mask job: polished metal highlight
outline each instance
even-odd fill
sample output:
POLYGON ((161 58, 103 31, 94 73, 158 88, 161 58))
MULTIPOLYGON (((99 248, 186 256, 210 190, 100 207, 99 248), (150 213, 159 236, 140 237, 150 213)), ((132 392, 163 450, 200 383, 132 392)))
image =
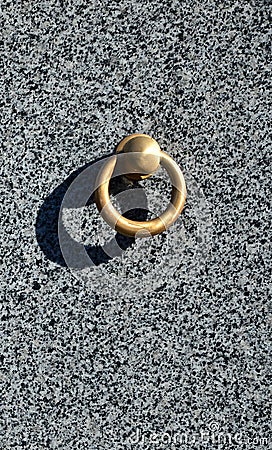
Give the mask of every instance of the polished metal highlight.
POLYGON ((177 219, 183 209, 186 198, 186 186, 184 177, 179 167, 173 159, 166 153, 161 150, 157 142, 149 136, 144 134, 132 134, 121 141, 117 148, 116 154, 107 159, 98 176, 96 185, 98 186, 95 193, 95 200, 99 211, 104 220, 114 229, 125 236, 136 237, 144 237, 158 234, 168 229, 177 219), (134 221, 126 218, 119 213, 114 207, 111 202, 109 192, 109 183, 115 169, 118 165, 119 172, 123 173, 129 180, 142 180, 152 175, 158 168, 160 164, 165 168, 170 178, 172 186, 171 200, 165 211, 158 217, 149 221, 134 221))

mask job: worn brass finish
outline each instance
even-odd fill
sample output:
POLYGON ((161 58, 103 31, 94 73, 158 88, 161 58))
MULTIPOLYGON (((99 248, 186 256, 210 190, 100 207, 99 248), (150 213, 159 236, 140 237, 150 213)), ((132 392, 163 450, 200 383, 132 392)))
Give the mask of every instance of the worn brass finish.
POLYGON ((132 157, 124 165, 124 172, 127 178, 134 181, 138 181, 149 177, 159 168, 160 162, 160 148, 157 142, 149 136, 144 134, 132 134, 123 139, 119 144, 116 150, 116 153, 133 153, 132 157))
POLYGON ((172 158, 160 149, 156 141, 150 137, 142 134, 133 134, 122 141, 117 148, 117 154, 109 158, 102 168, 98 176, 97 183, 98 188, 95 193, 95 198, 98 209, 104 219, 113 229, 126 236, 135 237, 142 237, 159 234, 171 226, 176 220, 183 209, 186 197, 186 184, 181 170, 172 158), (170 178, 172 186, 171 200, 165 211, 158 217, 149 221, 135 221, 128 219, 123 216, 115 209, 110 200, 109 191, 109 184, 111 177, 118 162, 118 153, 125 153, 130 155, 125 157, 121 167, 122 171, 129 179, 140 180, 152 175, 160 164, 165 168, 170 178))

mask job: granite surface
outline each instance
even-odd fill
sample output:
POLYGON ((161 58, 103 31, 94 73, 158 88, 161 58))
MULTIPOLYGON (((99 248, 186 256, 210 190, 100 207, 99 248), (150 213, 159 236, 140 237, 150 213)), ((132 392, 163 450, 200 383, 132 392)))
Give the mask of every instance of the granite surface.
MULTIPOLYGON (((270 365, 269 300, 271 293, 271 168, 269 130, 271 74, 269 70, 271 31, 269 24, 269 1, 151 1, 15 1, 2 2, 1 27, 1 245, 1 395, 0 448, 33 450, 201 448, 269 449, 271 411, 269 372, 270 365), (98 216, 91 194, 91 185, 102 158, 110 155, 123 137, 134 132, 151 134, 183 169, 188 188, 188 199, 182 216, 168 232, 154 238, 136 241, 118 236, 98 216)), ((117 205, 133 217, 152 217, 164 206, 169 196, 169 181, 163 170, 135 187, 114 179, 111 194, 117 205)))

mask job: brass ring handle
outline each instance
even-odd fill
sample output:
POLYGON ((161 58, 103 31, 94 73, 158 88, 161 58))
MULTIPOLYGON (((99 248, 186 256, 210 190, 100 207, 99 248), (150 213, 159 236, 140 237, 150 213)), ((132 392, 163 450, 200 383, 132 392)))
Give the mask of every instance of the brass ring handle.
POLYGON ((136 237, 143 237, 158 234, 168 229, 177 219, 183 209, 186 198, 186 186, 184 177, 179 167, 171 157, 160 149, 156 141, 147 135, 139 134, 134 134, 124 139, 119 145, 117 149, 118 154, 108 158, 97 177, 96 185, 98 186, 95 192, 95 200, 99 211, 104 220, 114 229, 125 236, 136 237), (171 200, 164 212, 156 218, 149 221, 134 221, 126 218, 119 213, 114 207, 111 202, 109 192, 109 183, 115 169, 119 168, 120 174, 126 174, 127 178, 135 180, 143 179, 149 177, 158 167, 160 163, 165 168, 170 178, 172 186, 171 200))

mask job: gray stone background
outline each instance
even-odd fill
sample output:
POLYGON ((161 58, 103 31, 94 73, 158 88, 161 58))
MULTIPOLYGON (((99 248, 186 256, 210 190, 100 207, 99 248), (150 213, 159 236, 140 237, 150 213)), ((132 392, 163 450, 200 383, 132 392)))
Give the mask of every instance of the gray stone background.
MULTIPOLYGON (((264 1, 75 1, 2 1, 1 24, 1 241, 2 306, 1 319, 1 449, 56 449, 251 448, 269 448, 270 436, 269 352, 270 228, 271 171, 269 164, 269 61, 270 51, 269 2, 264 1), (78 201, 63 209, 62 223, 67 235, 60 246, 57 231, 58 216, 65 193, 84 167, 111 153, 123 137, 134 132, 149 133, 182 166, 188 187, 188 199, 182 217, 168 232, 151 240, 121 241, 122 255, 107 259, 102 247, 116 235, 100 218, 91 199, 87 205, 80 203, 81 191, 77 191, 78 201), (69 254, 71 242, 86 249, 95 263, 95 267, 67 267, 60 249, 69 254), (178 432, 187 434, 187 444, 174 444, 178 432), (230 436, 225 444, 217 442, 219 433, 230 436), (146 440, 135 444, 137 429, 146 440), (235 433, 241 433, 239 442, 235 441, 235 433), (198 437, 205 432, 205 443, 198 437)), ((169 194, 169 182, 162 171, 144 183, 143 201, 154 214, 163 208, 169 194)))

